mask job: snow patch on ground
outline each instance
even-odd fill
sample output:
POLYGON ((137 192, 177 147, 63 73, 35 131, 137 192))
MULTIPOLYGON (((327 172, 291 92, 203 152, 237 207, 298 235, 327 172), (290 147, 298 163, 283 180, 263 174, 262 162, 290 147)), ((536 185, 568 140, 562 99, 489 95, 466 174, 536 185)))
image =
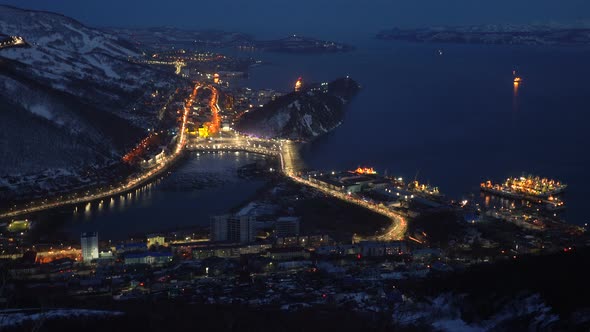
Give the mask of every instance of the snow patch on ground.
POLYGON ((517 297, 505 305, 503 309, 493 315, 488 319, 483 321, 470 323, 463 320, 461 316, 461 308, 464 297, 448 293, 430 299, 430 301, 410 302, 399 304, 394 311, 393 321, 402 326, 410 326, 429 325, 439 331, 487 331, 509 326, 510 322, 522 319, 528 319, 529 330, 546 330, 550 328, 551 324, 558 321, 558 316, 551 312, 551 308, 547 306, 538 294, 517 297))
POLYGON ((238 216, 245 216, 249 214, 252 210, 256 208, 257 204, 255 202, 251 202, 249 203, 238 211, 236 214, 238 216))
POLYGON ((32 322, 44 320, 80 318, 85 317, 105 317, 120 316, 124 314, 124 312, 112 311, 77 309, 54 309, 41 312, 37 310, 32 311, 30 310, 21 310, 17 311, 13 310, 6 310, 0 311, 0 327, 4 328, 13 327, 17 327, 27 322, 32 322))
POLYGON ((461 319, 451 319, 449 320, 442 320, 434 322, 432 325, 434 327, 438 330, 442 331, 465 332, 474 332, 485 331, 485 329, 478 327, 474 327, 467 324, 461 319))
POLYGON ((97 68, 103 71, 105 75, 109 77, 117 80, 121 78, 113 69, 109 64, 100 61, 97 57, 97 56, 92 55, 92 56, 85 57, 87 61, 96 68, 97 68))
POLYGON ((40 116, 49 120, 53 120, 54 116, 51 112, 46 106, 47 105, 39 104, 34 104, 36 105, 32 105, 29 107, 29 111, 34 114, 40 116))
POLYGON ((295 107, 299 112, 301 109, 301 105, 299 101, 297 100, 295 101, 289 105, 290 108, 295 107))
POLYGON ((307 127, 309 132, 312 133, 313 136, 317 136, 318 134, 319 133, 315 132, 312 126, 313 122, 313 118, 311 114, 306 114, 302 117, 303 123, 306 127, 307 127))
POLYGON ((289 113, 290 112, 280 111, 270 118, 267 123, 267 127, 272 131, 272 130, 276 129, 280 132, 287 124, 290 121, 291 117, 289 113))

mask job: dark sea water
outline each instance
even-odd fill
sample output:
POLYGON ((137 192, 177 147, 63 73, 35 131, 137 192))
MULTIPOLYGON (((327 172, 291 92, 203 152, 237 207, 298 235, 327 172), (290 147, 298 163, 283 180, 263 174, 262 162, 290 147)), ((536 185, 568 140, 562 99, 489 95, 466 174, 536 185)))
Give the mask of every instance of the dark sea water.
POLYGON ((164 177, 134 191, 110 199, 106 199, 101 203, 97 201, 75 207, 56 209, 49 214, 45 212, 33 220, 40 220, 36 227, 44 237, 77 240, 82 232, 98 232, 100 239, 122 240, 134 236, 143 236, 152 232, 171 231, 198 226, 209 226, 211 216, 226 213, 232 208, 238 206, 257 192, 265 183, 264 179, 244 179, 237 176, 237 168, 242 165, 254 162, 264 157, 258 155, 243 153, 198 154, 191 153, 164 177))
POLYGON ((478 184, 486 179, 501 181, 507 177, 530 173, 558 179, 570 185, 565 198, 567 206, 566 220, 577 225, 590 221, 587 199, 590 195, 590 129, 590 48, 554 47, 420 44, 365 39, 352 42, 358 47, 354 52, 341 54, 307 55, 258 53, 251 54, 270 63, 252 69, 248 83, 251 87, 290 90, 298 76, 309 82, 328 81, 348 74, 362 85, 362 90, 349 105, 343 125, 304 148, 304 159, 311 168, 346 170, 362 165, 373 166, 380 172, 412 179, 417 175, 418 180, 439 186, 442 192, 453 198, 467 198, 471 192, 479 196, 478 184), (516 91, 512 80, 513 69, 524 79, 516 91))

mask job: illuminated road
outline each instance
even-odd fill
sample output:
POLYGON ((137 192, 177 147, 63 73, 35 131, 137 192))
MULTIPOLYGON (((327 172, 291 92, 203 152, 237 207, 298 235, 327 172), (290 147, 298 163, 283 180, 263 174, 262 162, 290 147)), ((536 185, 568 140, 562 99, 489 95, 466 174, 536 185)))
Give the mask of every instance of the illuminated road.
POLYGON ((355 195, 350 195, 340 191, 332 190, 310 181, 298 175, 301 164, 295 143, 288 140, 277 140, 254 138, 241 135, 237 133, 232 133, 230 137, 225 137, 212 140, 198 139, 190 140, 187 146, 187 150, 204 151, 244 151, 279 157, 282 171, 287 176, 296 182, 313 188, 326 194, 352 204, 354 204, 388 217, 391 221, 391 225, 383 234, 372 237, 360 238, 356 240, 376 240, 381 241, 400 240, 404 238, 407 228, 407 222, 403 216, 385 207, 368 202, 355 195))
POLYGON ((25 42, 23 38, 19 36, 12 36, 7 39, 1 42, 0 43, 0 49, 5 48, 13 47, 23 45, 25 44, 25 42))
POLYGON ((333 190, 312 182, 303 178, 298 175, 301 163, 298 151, 293 142, 288 140, 283 140, 281 150, 281 164, 283 172, 294 181, 307 186, 312 187, 326 194, 342 200, 362 207, 385 216, 391 220, 391 225, 384 234, 369 238, 357 238, 357 240, 376 240, 381 241, 402 240, 405 236, 407 229, 407 222, 405 218, 399 214, 385 207, 368 202, 359 197, 342 192, 333 190))
POLYGON ((161 161, 151 168, 130 178, 115 186, 111 185, 108 189, 100 190, 94 193, 87 191, 82 194, 74 194, 64 198, 51 202, 44 200, 36 204, 28 204, 21 208, 14 208, 9 211, 0 214, 0 218, 9 218, 62 206, 82 203, 116 195, 132 189, 140 185, 165 171, 168 167, 180 157, 184 149, 187 139, 185 131, 188 115, 191 107, 201 86, 197 84, 194 88, 192 93, 185 103, 181 122, 176 146, 171 154, 164 156, 161 161))
POLYGON ((354 242, 361 240, 374 240, 383 241, 402 240, 405 236, 407 228, 407 222, 404 217, 395 212, 383 207, 366 201, 354 195, 351 195, 343 192, 330 189, 295 175, 286 173, 290 178, 297 182, 316 189, 326 194, 342 200, 362 207, 385 216, 391 220, 391 225, 384 234, 373 236, 375 237, 356 237, 354 242))
MULTIPOLYGON (((185 130, 189 113, 198 91, 202 86, 197 84, 184 106, 176 146, 172 154, 164 156, 161 162, 154 167, 127 180, 120 184, 93 194, 89 192, 79 197, 71 196, 67 198, 52 202, 43 201, 37 205, 14 210, 0 214, 0 218, 7 218, 57 207, 66 205, 82 203, 115 195, 133 189, 161 173, 186 150, 195 151, 244 151, 276 157, 280 160, 281 171, 292 180, 303 185, 311 187, 328 195, 370 210, 385 216, 391 220, 391 226, 383 234, 365 238, 356 238, 356 240, 376 240, 381 241, 400 240, 404 238, 407 228, 407 221, 399 214, 385 207, 368 202, 357 196, 330 189, 301 177, 299 173, 302 164, 295 143, 289 140, 267 139, 245 136, 235 132, 224 132, 220 137, 212 139, 196 138, 188 138, 185 130)), ((212 121, 208 124, 215 134, 219 131, 219 117, 218 92, 213 86, 206 86, 213 92, 210 104, 212 112, 212 121)))
POLYGON ((217 89, 212 85, 208 85, 207 88, 211 90, 212 94, 209 104, 211 111, 211 121, 206 124, 208 128, 209 135, 214 135, 218 133, 221 127, 220 108, 218 104, 219 97, 219 93, 217 89))
POLYGON ((213 139, 208 139, 198 138, 189 140, 186 146, 186 150, 199 151, 243 151, 257 153, 271 156, 280 157, 282 150, 282 142, 278 140, 268 140, 248 137, 235 133, 225 134, 227 136, 213 139))
POLYGON ((181 72, 182 68, 186 66, 186 64, 182 61, 178 60, 173 63, 173 64, 175 67, 175 74, 179 75, 181 72))
POLYGON ((153 65, 167 65, 175 67, 175 73, 176 75, 180 75, 182 70, 182 68, 186 66, 186 62, 182 60, 178 59, 173 61, 172 60, 168 61, 154 60, 144 60, 130 59, 129 61, 135 63, 153 65))

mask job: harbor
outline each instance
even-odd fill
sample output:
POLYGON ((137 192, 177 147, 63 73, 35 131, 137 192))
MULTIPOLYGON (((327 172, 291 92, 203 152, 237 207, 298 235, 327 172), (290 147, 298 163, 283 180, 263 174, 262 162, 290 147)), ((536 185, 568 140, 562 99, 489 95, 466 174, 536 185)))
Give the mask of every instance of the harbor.
POLYGON ((538 176, 529 175, 519 177, 509 178, 502 184, 494 183, 490 180, 480 184, 481 190, 495 195, 515 199, 522 199, 537 204, 541 204, 550 210, 555 210, 565 208, 565 203, 557 196, 565 192, 567 185, 552 179, 542 178, 538 176))

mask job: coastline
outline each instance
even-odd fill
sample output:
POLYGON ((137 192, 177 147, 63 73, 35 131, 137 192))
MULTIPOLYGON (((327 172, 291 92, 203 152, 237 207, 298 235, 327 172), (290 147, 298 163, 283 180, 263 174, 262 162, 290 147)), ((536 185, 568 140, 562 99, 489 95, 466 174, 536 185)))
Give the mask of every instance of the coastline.
POLYGON ((141 178, 141 181, 136 182, 131 185, 121 189, 113 189, 103 193, 99 193, 59 202, 49 203, 44 206, 24 208, 13 211, 0 212, 0 219, 6 219, 28 214, 56 208, 69 206, 77 204, 91 202, 115 196, 129 192, 150 182, 162 175, 176 164, 183 159, 185 153, 180 153, 170 161, 153 173, 141 178))

